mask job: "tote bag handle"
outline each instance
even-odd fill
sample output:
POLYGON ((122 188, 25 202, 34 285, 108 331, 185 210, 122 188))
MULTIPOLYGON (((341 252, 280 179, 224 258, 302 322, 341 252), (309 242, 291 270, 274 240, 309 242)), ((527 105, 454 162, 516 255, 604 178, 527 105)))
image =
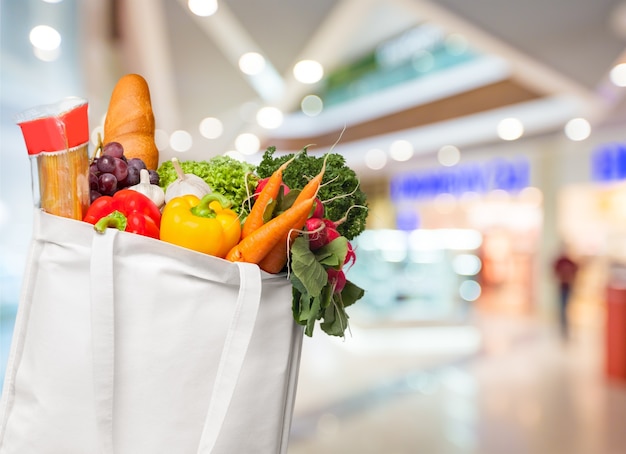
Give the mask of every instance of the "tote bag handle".
MULTIPOLYGON (((93 340, 95 403, 96 420, 100 438, 101 454, 113 454, 113 428, 114 368, 115 347, 114 342, 114 277, 113 260, 114 242, 119 232, 115 229, 107 229, 106 234, 94 234, 92 245, 91 272, 92 330, 93 340)), ((233 396, 255 325, 261 298, 262 286, 260 269, 256 265, 237 262, 240 276, 240 286, 233 317, 227 332, 199 444, 198 454, 210 454, 215 446, 233 396)))
POLYGON ((259 267, 250 263, 236 262, 239 267, 240 275, 240 288, 233 318, 229 327, 218 367, 215 384, 212 393, 198 450, 198 454, 210 454, 213 450, 232 399, 251 339, 261 298, 262 286, 261 275, 259 267))

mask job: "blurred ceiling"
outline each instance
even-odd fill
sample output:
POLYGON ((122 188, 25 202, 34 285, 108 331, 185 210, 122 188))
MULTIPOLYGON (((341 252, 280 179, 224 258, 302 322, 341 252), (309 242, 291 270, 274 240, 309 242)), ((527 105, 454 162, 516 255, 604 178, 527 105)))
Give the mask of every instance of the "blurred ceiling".
MULTIPOLYGON (((351 165, 359 167, 367 147, 385 148, 394 137, 404 136, 414 144, 417 154, 433 152, 451 140, 456 146, 474 145, 496 139, 494 121, 504 115, 526 117, 526 134, 538 134, 557 130, 572 116, 584 116, 597 125, 621 118, 622 91, 608 83, 607 74, 623 53, 626 36, 626 12, 621 0, 432 0, 235 0, 221 1, 217 13, 209 17, 194 16, 187 7, 187 0, 114 0, 107 2, 79 2, 83 27, 83 61, 92 112, 100 118, 106 111, 108 97, 117 78, 128 71, 143 74, 150 84, 158 127, 169 132, 183 128, 191 133, 195 142, 185 158, 202 159, 233 149, 236 135, 250 131, 260 136, 263 145, 274 145, 285 151, 312 143, 322 151, 342 137, 335 149, 346 154, 351 165), (291 69, 301 58, 320 61, 327 75, 373 51, 376 46, 422 24, 434 24, 445 32, 463 35, 480 56, 468 64, 442 70, 425 77, 349 101, 314 118, 297 113, 302 97, 320 88, 295 81, 291 69), (251 50, 263 54, 273 70, 273 90, 238 70, 238 57, 251 50), (266 105, 273 105, 288 113, 281 128, 266 131, 254 123, 254 112, 266 105), (220 118, 225 131, 219 139, 206 139, 197 132, 200 119, 209 116, 220 118)), ((164 150, 165 160, 174 151, 164 150)))

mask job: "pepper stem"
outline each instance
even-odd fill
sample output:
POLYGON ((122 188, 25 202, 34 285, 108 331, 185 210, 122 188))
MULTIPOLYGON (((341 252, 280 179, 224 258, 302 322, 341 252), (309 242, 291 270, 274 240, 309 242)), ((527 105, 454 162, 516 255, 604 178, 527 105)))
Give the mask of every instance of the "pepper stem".
POLYGON ((125 215, 119 211, 116 210, 98 220, 94 226, 95 230, 100 233, 104 233, 107 228, 116 228, 121 231, 125 231, 127 224, 127 219, 125 215))
POLYGON ((218 193, 213 192, 208 194, 207 194, 201 199, 199 204, 191 208, 191 212, 196 216, 210 218, 215 218, 216 214, 215 210, 210 207, 210 204, 215 201, 217 201, 223 209, 229 208, 233 204, 228 198, 223 195, 218 193))

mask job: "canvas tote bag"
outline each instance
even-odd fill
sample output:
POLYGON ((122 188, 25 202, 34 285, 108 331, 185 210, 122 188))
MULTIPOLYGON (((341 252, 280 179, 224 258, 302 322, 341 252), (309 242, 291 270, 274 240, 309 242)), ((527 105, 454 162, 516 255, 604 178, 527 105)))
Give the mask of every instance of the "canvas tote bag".
POLYGON ((255 264, 233 263, 138 235, 107 228, 106 234, 95 233, 92 225, 36 211, 31 246, 6 374, 0 410, 0 454, 193 454, 285 453, 293 410, 303 331, 293 320, 291 309, 291 287, 285 276, 262 273, 255 264))

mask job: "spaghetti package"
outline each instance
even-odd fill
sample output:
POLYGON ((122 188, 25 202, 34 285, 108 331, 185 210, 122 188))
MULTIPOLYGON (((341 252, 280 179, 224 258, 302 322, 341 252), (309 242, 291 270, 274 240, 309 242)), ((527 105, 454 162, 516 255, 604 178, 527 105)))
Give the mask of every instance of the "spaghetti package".
POLYGON ((81 221, 90 203, 89 190, 89 164, 88 147, 89 135, 87 101, 81 98, 71 97, 50 105, 39 106, 28 110, 16 116, 16 121, 21 129, 31 161, 34 205, 51 214, 74 219, 81 221))

